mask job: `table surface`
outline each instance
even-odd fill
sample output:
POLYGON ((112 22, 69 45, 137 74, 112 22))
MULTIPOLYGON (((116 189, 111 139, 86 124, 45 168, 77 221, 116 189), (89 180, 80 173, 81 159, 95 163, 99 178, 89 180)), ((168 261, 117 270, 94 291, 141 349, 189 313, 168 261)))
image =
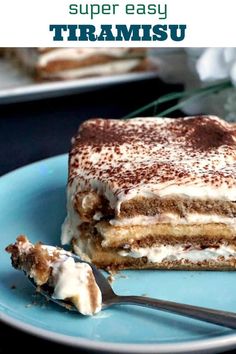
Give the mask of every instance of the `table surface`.
MULTIPOLYGON (((7 105, 0 106, 0 175, 32 162, 67 152, 70 146, 70 140, 76 131, 80 123, 88 118, 95 117, 118 118, 122 117, 136 109, 158 98, 159 96, 172 91, 180 90, 181 86, 164 84, 158 79, 125 84, 121 84, 81 94, 53 99, 7 105)), ((57 353, 91 353, 93 352, 70 348, 43 340, 14 329, 4 324, 0 323, 0 353, 8 353, 15 348, 16 342, 18 351, 31 352, 36 348, 40 350, 48 351, 52 350, 57 353)), ((153 114, 153 110, 151 110, 144 115, 153 114)), ((178 116, 177 112, 174 116, 178 116)))

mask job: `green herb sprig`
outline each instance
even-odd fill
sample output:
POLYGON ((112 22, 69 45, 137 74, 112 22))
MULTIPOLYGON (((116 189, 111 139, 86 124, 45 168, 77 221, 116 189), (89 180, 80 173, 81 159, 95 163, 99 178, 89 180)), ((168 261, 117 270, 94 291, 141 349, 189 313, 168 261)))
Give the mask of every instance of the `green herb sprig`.
POLYGON ((153 107, 154 109, 154 116, 161 117, 166 116, 175 111, 180 109, 188 102, 197 98, 202 97, 222 91, 232 87, 231 81, 222 81, 219 83, 215 84, 196 89, 180 92, 176 92, 164 95, 144 106, 132 112, 124 117, 124 119, 127 119, 139 116, 142 113, 153 107), (161 104, 165 103, 170 102, 177 99, 182 99, 182 101, 178 103, 163 111, 157 112, 157 108, 159 108, 161 104))

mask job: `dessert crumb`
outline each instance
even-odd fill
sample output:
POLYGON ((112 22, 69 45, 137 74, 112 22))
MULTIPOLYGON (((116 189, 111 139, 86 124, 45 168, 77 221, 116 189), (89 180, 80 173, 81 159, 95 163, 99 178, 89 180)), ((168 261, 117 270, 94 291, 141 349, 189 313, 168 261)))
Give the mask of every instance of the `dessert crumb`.
POLYGON ((107 277, 107 279, 109 283, 110 284, 111 284, 115 281, 115 277, 111 274, 107 277))

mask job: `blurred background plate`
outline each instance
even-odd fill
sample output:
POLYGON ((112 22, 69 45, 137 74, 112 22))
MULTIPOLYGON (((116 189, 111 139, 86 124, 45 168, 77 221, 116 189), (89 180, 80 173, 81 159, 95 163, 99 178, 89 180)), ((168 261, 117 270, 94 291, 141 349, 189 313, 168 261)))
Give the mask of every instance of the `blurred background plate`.
POLYGON ((86 78, 67 81, 44 82, 40 83, 33 81, 33 79, 9 61, 5 59, 0 59, 0 104, 21 102, 52 97, 56 97, 95 90, 106 86, 133 81, 145 80, 157 77, 159 73, 156 71, 140 72, 135 72, 119 75, 86 78))

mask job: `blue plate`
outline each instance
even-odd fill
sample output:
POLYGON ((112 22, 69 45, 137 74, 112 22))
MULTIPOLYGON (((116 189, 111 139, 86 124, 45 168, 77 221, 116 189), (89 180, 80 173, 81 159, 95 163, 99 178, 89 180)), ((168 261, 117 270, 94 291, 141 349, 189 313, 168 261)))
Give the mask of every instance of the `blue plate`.
MULTIPOLYGON (((34 295, 34 289, 22 273, 11 268, 9 256, 3 249, 20 234, 25 234, 34 242, 40 240, 46 244, 60 245, 60 228, 66 214, 65 203, 65 196, 67 168, 67 156, 64 155, 42 161, 17 170, 0 178, 0 225, 1 229, 0 248, 0 318, 7 323, 31 333, 59 342, 81 347, 105 351, 139 353, 174 353, 222 351, 236 346, 236 331, 170 314, 134 306, 119 306, 105 310, 93 317, 84 317, 80 314, 69 312, 51 303, 47 303, 40 295, 34 295)), ((126 295, 145 295, 168 300, 232 311, 236 311, 236 272, 229 272, 141 271, 126 271, 117 274, 113 286, 116 292, 126 295)))

